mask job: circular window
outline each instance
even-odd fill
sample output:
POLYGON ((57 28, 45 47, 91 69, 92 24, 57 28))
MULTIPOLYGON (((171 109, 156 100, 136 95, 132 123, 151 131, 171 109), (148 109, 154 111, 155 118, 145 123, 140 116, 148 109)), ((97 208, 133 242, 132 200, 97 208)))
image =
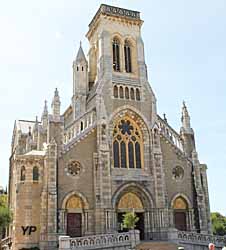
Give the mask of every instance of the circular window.
POLYGON ((72 160, 74 161, 71 161, 68 165, 66 169, 68 174, 74 176, 80 175, 79 174, 81 170, 81 165, 78 161, 72 160))
POLYGON ((179 180, 183 179, 184 175, 184 170, 181 166, 177 166, 175 167, 174 167, 172 172, 173 178, 173 179, 178 180, 179 180))

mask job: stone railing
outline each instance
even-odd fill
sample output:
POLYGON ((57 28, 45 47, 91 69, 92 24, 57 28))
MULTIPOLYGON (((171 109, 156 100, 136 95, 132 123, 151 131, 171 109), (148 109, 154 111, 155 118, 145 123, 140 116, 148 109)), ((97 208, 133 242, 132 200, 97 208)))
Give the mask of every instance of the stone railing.
POLYGON ((158 117, 158 123, 160 134, 165 137, 168 141, 183 152, 184 152, 182 144, 181 139, 178 133, 174 130, 159 116, 158 117))
POLYGON ((71 238, 68 236, 60 236, 59 239, 59 250, 66 250, 81 249, 85 250, 86 249, 103 249, 101 250, 108 249, 119 249, 120 247, 124 247, 124 249, 128 249, 135 246, 140 243, 139 235, 139 231, 138 230, 134 230, 126 233, 120 233, 104 234, 89 236, 75 238, 71 238))
POLYGON ((0 241, 0 249, 2 250, 6 250, 10 249, 10 248, 12 244, 11 237, 6 237, 8 238, 5 238, 1 240, 0 241))
POLYGON ((90 110, 81 117, 73 122, 72 124, 65 129, 64 136, 64 144, 66 144, 70 143, 73 139, 86 132, 89 128, 93 127, 94 124, 96 120, 96 115, 95 110, 90 110))
POLYGON ((207 245, 205 244, 213 243, 217 246, 221 247, 225 245, 223 244, 226 244, 226 237, 221 236, 217 236, 208 234, 200 234, 192 232, 177 232, 177 236, 180 241, 187 242, 193 242, 207 245))
POLYGON ((172 230, 168 232, 168 239, 182 245, 189 247, 189 246, 191 247, 187 249, 195 249, 193 250, 200 249, 208 249, 209 242, 210 243, 214 243, 216 247, 216 249, 222 249, 222 248, 226 242, 226 237, 221 236, 217 236, 209 234, 204 234, 193 232, 187 232, 175 230, 172 230))

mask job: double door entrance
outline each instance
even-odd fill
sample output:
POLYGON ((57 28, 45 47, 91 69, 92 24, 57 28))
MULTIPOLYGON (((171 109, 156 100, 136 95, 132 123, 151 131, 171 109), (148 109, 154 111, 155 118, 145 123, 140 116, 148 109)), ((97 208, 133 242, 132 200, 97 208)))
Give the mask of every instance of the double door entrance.
POLYGON ((67 235, 71 237, 81 237, 82 235, 82 214, 80 213, 68 213, 67 216, 67 235))
MULTIPOLYGON (((139 212, 135 213, 136 215, 139 219, 137 223, 136 224, 135 230, 136 229, 140 231, 140 239, 143 240, 144 240, 144 213, 137 213, 139 212)), ((118 232, 127 232, 128 230, 122 227, 124 216, 125 213, 123 212, 121 212, 117 214, 117 220, 119 228, 118 232)))

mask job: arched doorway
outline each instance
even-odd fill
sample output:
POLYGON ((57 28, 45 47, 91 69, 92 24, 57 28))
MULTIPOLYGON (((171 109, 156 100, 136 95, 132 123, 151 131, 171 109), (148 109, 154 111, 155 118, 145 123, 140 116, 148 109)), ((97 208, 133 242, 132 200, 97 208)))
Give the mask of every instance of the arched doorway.
POLYGON ((119 232, 123 232, 128 231, 122 227, 123 220, 124 218, 124 214, 127 212, 134 212, 137 216, 139 219, 136 225, 136 228, 134 229, 138 229, 140 232, 140 238, 143 239, 144 239, 144 207, 142 202, 140 198, 135 193, 131 192, 126 192, 128 193, 123 194, 120 199, 117 205, 117 216, 118 230, 119 232))
POLYGON ((175 228, 181 231, 187 231, 187 223, 188 205, 186 201, 183 197, 177 197, 174 201, 173 205, 174 215, 174 222, 175 228))
POLYGON ((82 236, 82 217, 84 206, 82 201, 81 198, 76 195, 73 195, 67 200, 66 204, 67 214, 67 225, 66 232, 67 230, 67 235, 71 237, 78 237, 82 236))

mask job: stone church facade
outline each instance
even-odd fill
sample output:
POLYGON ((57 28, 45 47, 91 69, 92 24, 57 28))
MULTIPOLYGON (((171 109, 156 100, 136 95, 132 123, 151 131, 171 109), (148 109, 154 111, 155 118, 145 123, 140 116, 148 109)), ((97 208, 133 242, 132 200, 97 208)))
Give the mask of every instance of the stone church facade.
POLYGON ((10 160, 9 195, 9 202, 13 215, 13 222, 9 229, 9 235, 12 240, 14 250, 32 247, 38 247, 43 250, 56 249, 58 236, 67 235, 74 237, 120 231, 123 215, 126 211, 133 211, 139 218, 137 225, 142 239, 151 239, 155 233, 164 232, 173 228, 180 230, 206 233, 210 232, 210 215, 206 165, 199 162, 195 144, 195 135, 190 123, 190 118, 185 102, 182 107, 182 123, 180 133, 176 132, 168 123, 166 119, 159 116, 156 109, 156 98, 149 83, 144 53, 144 46, 141 35, 142 22, 139 12, 105 5, 101 5, 99 9, 89 25, 87 36, 90 45, 87 62, 81 44, 73 64, 73 92, 70 106, 62 113, 59 92, 55 90, 50 113, 46 103, 40 120, 31 121, 19 120, 15 122, 12 141, 12 148, 10 160))

